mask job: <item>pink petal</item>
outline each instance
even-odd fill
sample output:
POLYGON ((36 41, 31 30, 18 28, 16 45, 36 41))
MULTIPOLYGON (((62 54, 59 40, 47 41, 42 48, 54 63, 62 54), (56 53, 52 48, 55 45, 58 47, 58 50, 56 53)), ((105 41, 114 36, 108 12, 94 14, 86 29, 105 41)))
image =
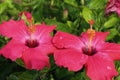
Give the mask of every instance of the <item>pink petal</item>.
POLYGON ((21 12, 19 15, 21 18, 23 14, 25 15, 27 19, 32 19, 32 17, 31 13, 24 11, 25 12, 21 12))
MULTIPOLYGON (((105 41, 107 36, 108 36, 109 32, 96 32, 94 38, 93 36, 93 41, 94 43, 98 43, 100 41, 105 41)), ((89 40, 89 36, 88 36, 87 32, 83 32, 80 37, 84 39, 85 40, 89 40)))
POLYGON ((116 76, 117 75, 118 75, 117 71, 115 69, 114 63, 112 59, 107 55, 103 53, 98 53, 93 56, 91 56, 89 57, 87 62, 85 66, 87 70, 87 74, 89 78, 90 77, 91 80, 112 80, 112 77, 116 76))
POLYGON ((27 48, 24 44, 20 43, 19 42, 14 40, 13 38, 12 40, 7 43, 0 51, 0 52, 3 56, 12 60, 13 61, 17 60, 16 59, 21 57, 22 56, 22 52, 27 48))
POLYGON ((51 32, 57 27, 53 26, 48 26, 43 23, 44 24, 38 25, 36 27, 36 32, 34 33, 35 39, 36 37, 38 41, 39 39, 40 43, 45 43, 50 40, 51 42, 50 38, 51 40, 52 35, 51 37, 51 32))
POLYGON ((41 70, 45 67, 49 67, 50 66, 49 61, 49 60, 48 56, 43 54, 44 53, 40 53, 42 52, 37 49, 32 48, 34 49, 29 49, 24 52, 22 56, 22 59, 27 69, 32 69, 41 70))
POLYGON ((82 47, 80 46, 84 46, 83 45, 82 41, 81 43, 79 37, 76 36, 68 33, 58 31, 55 35, 53 39, 53 44, 58 48, 74 48, 79 49, 82 47))
POLYGON ((45 53, 46 54, 53 53, 56 48, 53 46, 52 42, 52 38, 51 33, 55 28, 55 26, 48 26, 43 23, 43 24, 36 26, 36 32, 34 34, 35 40, 36 38, 39 42, 39 44, 38 49, 42 51, 41 52, 45 53))
MULTIPOLYGON (((92 40, 92 46, 98 49, 102 47, 102 45, 105 41, 106 38, 109 33, 110 32, 96 32, 95 35, 92 40)), ((88 45, 90 40, 88 35, 87 32, 83 32, 80 37, 80 40, 86 45, 88 45)))
POLYGON ((108 14, 112 12, 116 12, 120 17, 120 1, 118 0, 109 0, 108 4, 107 5, 105 10, 105 14, 108 14))
POLYGON ((117 10, 117 13, 120 17, 120 10, 117 10))
POLYGON ((63 50, 59 50, 54 53, 55 62, 58 66, 62 66, 66 68, 68 68, 69 71, 77 71, 81 69, 85 63, 86 63, 87 59, 88 56, 87 56, 83 54, 80 54, 82 53, 74 49, 61 49, 63 50))
POLYGON ((10 38, 11 38, 11 37, 17 40, 22 41, 23 37, 29 36, 28 35, 26 28, 27 28, 24 22, 25 21, 19 20, 21 21, 18 21, 11 20, 7 22, 2 22, 4 23, 0 24, 0 34, 4 35, 2 36, 6 36, 10 38))
POLYGON ((97 48, 98 49, 102 47, 105 42, 107 35, 108 37, 109 32, 96 32, 95 36, 92 41, 92 46, 97 48))
POLYGON ((47 54, 52 54, 56 49, 52 44, 50 41, 50 39, 48 42, 44 43, 39 43, 41 44, 37 47, 35 48, 41 51, 42 53, 47 54))
POLYGON ((95 37, 94 36, 93 40, 98 42, 100 40, 101 41, 105 41, 107 36, 108 36, 109 32, 96 32, 95 37))
POLYGON ((32 17, 31 13, 25 11, 23 12, 27 19, 32 19, 32 17))
POLYGON ((105 43, 104 45, 103 43, 102 49, 98 51, 103 52, 107 54, 114 60, 120 60, 120 44, 110 43, 105 43))
POLYGON ((115 0, 109 0, 107 5, 105 9, 105 14, 108 14, 115 11, 116 9, 115 4, 115 0), (114 8, 113 9, 113 7, 114 7, 114 8))

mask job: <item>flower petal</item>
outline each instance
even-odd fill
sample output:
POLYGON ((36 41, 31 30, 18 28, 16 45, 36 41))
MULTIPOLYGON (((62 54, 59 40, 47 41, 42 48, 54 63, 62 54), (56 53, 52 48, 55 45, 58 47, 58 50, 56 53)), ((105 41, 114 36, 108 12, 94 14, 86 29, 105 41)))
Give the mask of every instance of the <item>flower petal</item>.
POLYGON ((32 19, 32 14, 28 12, 25 11, 23 12, 27 19, 32 19))
POLYGON ((27 69, 32 69, 41 70, 45 67, 49 67, 50 66, 49 61, 49 60, 48 56, 43 54, 44 53, 40 53, 42 52, 37 49, 29 49, 27 50, 23 53, 22 58, 23 62, 24 62, 27 69))
POLYGON ((105 43, 104 45, 103 43, 102 49, 98 51, 106 53, 114 60, 120 60, 120 44, 110 43, 105 43))
POLYGON ((27 19, 31 20, 32 18, 32 14, 30 12, 24 11, 20 13, 19 16, 22 17, 23 13, 25 15, 27 19))
POLYGON ((19 43, 19 42, 14 40, 15 39, 10 40, 0 51, 0 52, 3 56, 12 60, 13 61, 17 60, 16 59, 21 57, 22 56, 22 52, 27 48, 24 44, 19 43))
POLYGON ((43 53, 46 54, 53 54, 53 53, 56 49, 52 44, 50 41, 49 39, 49 41, 45 43, 41 43, 38 47, 35 48, 39 50, 43 53))
POLYGON ((27 34, 28 36, 27 29, 27 28, 23 20, 17 21, 11 20, 7 22, 3 22, 0 26, 0 34, 4 35, 2 36, 8 36, 6 37, 17 39, 15 40, 23 41, 21 39, 24 39, 26 36, 27 34), (23 37, 24 37, 24 38, 23 38, 23 37))
POLYGON ((87 60, 87 57, 89 57, 83 54, 80 54, 82 53, 74 49, 61 49, 63 50, 59 50, 54 53, 55 62, 58 66, 62 66, 66 68, 68 68, 68 70, 73 71, 77 71, 81 69, 87 60))
POLYGON ((108 15, 109 13, 116 12, 120 17, 120 10, 119 12, 120 8, 120 1, 118 0, 109 0, 105 10, 105 14, 108 15))
POLYGON ((53 46, 52 41, 52 37, 50 33, 55 29, 55 26, 48 26, 43 23, 43 24, 36 26, 36 33, 35 31, 34 36, 39 42, 39 46, 37 47, 40 51, 41 49, 41 52, 46 54, 53 53, 56 48, 53 46))
MULTIPOLYGON (((102 43, 104 43, 106 38, 109 33, 110 32, 96 32, 95 35, 92 40, 92 44, 93 48, 94 46, 98 48, 101 47, 102 43)), ((83 43, 84 42, 85 45, 88 45, 90 40, 88 35, 87 32, 83 32, 80 37, 80 39, 83 43)))
POLYGON ((55 35, 53 39, 53 44, 58 48, 71 48, 80 49, 83 44, 82 41, 81 43, 79 37, 76 36, 68 33, 58 31, 55 35))
MULTIPOLYGON (((93 39, 93 40, 97 41, 95 40, 97 39, 101 41, 105 41, 107 36, 108 36, 109 32, 95 32, 95 35, 93 39)), ((87 41, 89 38, 87 32, 83 32, 80 37, 85 38, 87 41)))
POLYGON ((105 42, 107 35, 108 37, 109 32, 96 32, 95 36, 92 41, 92 45, 94 48, 95 46, 97 50, 98 49, 102 47, 103 47, 103 45, 105 42))
POLYGON ((106 15, 110 13, 115 11, 116 9, 115 4, 115 0, 109 0, 107 5, 105 9, 105 13, 106 15))
POLYGON ((45 43, 50 40, 48 39, 51 39, 51 34, 50 34, 55 28, 55 26, 48 26, 43 23, 44 24, 38 25, 36 27, 36 32, 34 33, 35 39, 36 37, 39 41, 40 39, 40 43, 45 43))
POLYGON ((93 40, 93 43, 95 41, 99 42, 100 41, 105 41, 107 36, 108 36, 109 32, 96 32, 95 36, 93 40))
POLYGON ((87 62, 85 66, 87 70, 87 74, 90 78, 92 80, 112 80, 112 77, 116 76, 117 75, 118 75, 117 71, 115 69, 114 63, 112 59, 107 55, 103 53, 98 53, 93 56, 91 56, 89 57, 87 62))

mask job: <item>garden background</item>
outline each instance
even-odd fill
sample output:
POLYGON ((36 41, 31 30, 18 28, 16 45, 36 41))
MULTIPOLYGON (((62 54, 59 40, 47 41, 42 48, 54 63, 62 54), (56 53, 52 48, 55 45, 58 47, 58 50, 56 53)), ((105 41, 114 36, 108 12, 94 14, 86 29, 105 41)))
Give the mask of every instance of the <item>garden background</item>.
MULTIPOLYGON (((111 34, 107 37, 106 41, 117 43, 120 43, 120 16, 115 12, 113 12, 109 14, 105 14, 105 9, 107 5, 108 1, 109 0, 0 0, 0 23, 1 25, 2 21, 7 21, 11 19, 18 20, 20 19, 19 14, 22 12, 27 11, 31 13, 34 19, 35 23, 39 23, 38 24, 43 22, 47 24, 48 25, 57 25, 56 30, 58 30, 70 33, 75 35, 79 35, 83 32, 84 32, 89 28, 89 24, 88 21, 92 19, 93 21, 94 19, 95 23, 93 26, 93 27, 96 31, 100 31, 104 32, 105 31, 109 31, 110 33, 111 34)), ((65 68, 59 68, 59 67, 55 65, 54 61, 53 56, 50 56, 50 62, 52 67, 49 69, 45 68, 45 69, 40 71, 32 70, 27 70, 21 60, 18 59, 16 62, 12 62, 11 60, 7 59, 2 56, 0 56, 0 80, 89 80, 85 73, 85 69, 80 70, 79 72, 75 72, 69 71, 65 68)), ((3 47, 8 41, 5 37, 1 36, 0 37, 0 47, 3 47)), ((120 73, 120 62, 118 61, 115 62, 115 63, 117 71, 120 73)), ((119 75, 112 80, 120 80, 120 76, 119 75)))

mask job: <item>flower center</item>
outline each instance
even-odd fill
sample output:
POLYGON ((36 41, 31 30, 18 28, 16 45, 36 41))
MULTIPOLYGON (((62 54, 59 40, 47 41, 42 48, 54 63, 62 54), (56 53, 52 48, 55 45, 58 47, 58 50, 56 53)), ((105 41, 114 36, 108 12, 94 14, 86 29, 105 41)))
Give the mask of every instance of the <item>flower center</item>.
POLYGON ((30 48, 34 48, 39 46, 39 42, 36 40, 26 40, 25 43, 25 45, 29 47, 30 48))
POLYGON ((91 46, 91 50, 87 47, 83 47, 82 50, 83 53, 87 55, 91 56, 97 53, 97 52, 96 48, 92 47, 91 46))

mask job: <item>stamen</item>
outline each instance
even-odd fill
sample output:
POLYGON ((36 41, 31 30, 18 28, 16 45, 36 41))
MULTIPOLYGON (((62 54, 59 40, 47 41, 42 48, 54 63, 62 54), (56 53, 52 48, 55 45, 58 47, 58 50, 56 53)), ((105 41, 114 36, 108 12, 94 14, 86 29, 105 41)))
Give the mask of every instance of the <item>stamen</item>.
POLYGON ((34 25, 32 25, 28 27, 28 31, 32 33, 34 33, 36 30, 36 26, 34 25))
POLYGON ((92 41, 92 40, 95 35, 95 30, 94 30, 91 28, 87 30, 87 33, 89 37, 89 40, 92 41))
POLYGON ((89 21, 90 27, 87 31, 87 32, 89 39, 88 49, 89 55, 91 53, 91 49, 93 37, 95 36, 95 31, 96 30, 92 29, 93 23, 94 25, 94 20, 91 20, 89 21))

